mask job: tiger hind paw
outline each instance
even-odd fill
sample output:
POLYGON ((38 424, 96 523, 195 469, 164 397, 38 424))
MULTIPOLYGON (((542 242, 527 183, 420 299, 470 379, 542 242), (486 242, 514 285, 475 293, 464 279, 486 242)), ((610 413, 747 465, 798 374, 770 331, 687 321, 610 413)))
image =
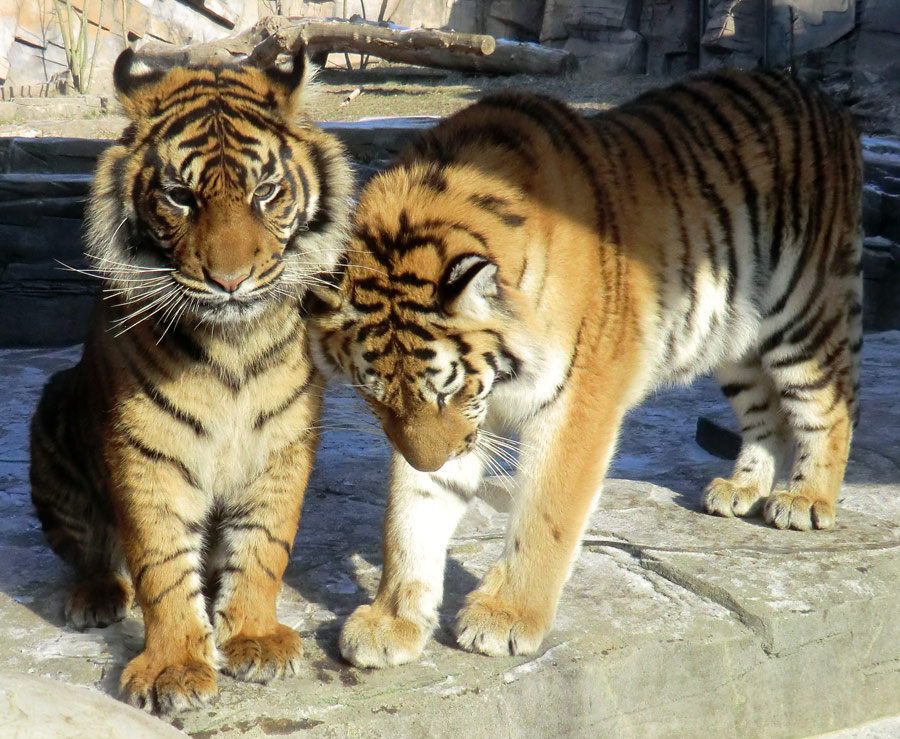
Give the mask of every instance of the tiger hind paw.
POLYGON ((814 529, 826 529, 834 527, 836 511, 834 504, 826 500, 815 500, 803 495, 782 491, 774 494, 767 499, 764 515, 766 521, 779 529, 794 529, 804 531, 814 529))
POLYGON ((703 510, 710 514, 726 517, 758 515, 761 511, 765 500, 765 496, 758 486, 753 485, 739 484, 731 480, 716 478, 705 489, 702 500, 703 510))
POLYGON ((65 605, 65 618, 70 625, 79 630, 88 628, 103 627, 122 620, 127 614, 133 600, 133 589, 129 580, 125 576, 107 572, 90 575, 79 581, 72 590, 65 605))

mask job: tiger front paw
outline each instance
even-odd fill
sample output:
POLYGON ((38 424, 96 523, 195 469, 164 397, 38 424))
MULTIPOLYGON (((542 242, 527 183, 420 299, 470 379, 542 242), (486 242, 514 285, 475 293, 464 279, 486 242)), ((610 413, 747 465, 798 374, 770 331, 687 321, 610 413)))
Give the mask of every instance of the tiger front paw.
POLYGON ((765 507, 764 517, 767 522, 780 529, 795 529, 803 531, 814 529, 827 529, 833 527, 835 522, 836 509, 834 503, 823 499, 815 500, 800 494, 781 491, 774 494, 767 499, 765 507))
POLYGON ((727 517, 740 516, 753 516, 759 513, 765 500, 764 494, 757 485, 741 485, 731 480, 716 478, 705 489, 702 500, 703 510, 709 514, 727 517))
POLYGON ((492 656, 531 654, 538 650, 552 621, 544 615, 530 612, 524 607, 485 592, 475 591, 467 597, 466 604, 458 614, 455 630, 458 643, 463 649, 492 656))
POLYGON ((359 606, 351 615, 345 623, 342 629, 339 642, 340 650, 343 657, 357 667, 371 667, 380 668, 407 663, 417 659, 423 651, 430 629, 410 619, 395 616, 375 604, 359 606))
POLYGON ((217 676, 212 666, 201 661, 188 661, 177 664, 163 664, 153 658, 145 651, 127 665, 121 677, 120 684, 123 699, 133 706, 149 711, 154 711, 164 714, 203 707, 217 692, 217 676))
POLYGON ((301 636, 289 627, 279 624, 274 634, 259 636, 247 636, 239 634, 228 639, 219 649, 224 662, 222 669, 225 673, 242 680, 262 683, 266 683, 273 679, 298 673, 300 668, 300 659, 303 652, 301 636))

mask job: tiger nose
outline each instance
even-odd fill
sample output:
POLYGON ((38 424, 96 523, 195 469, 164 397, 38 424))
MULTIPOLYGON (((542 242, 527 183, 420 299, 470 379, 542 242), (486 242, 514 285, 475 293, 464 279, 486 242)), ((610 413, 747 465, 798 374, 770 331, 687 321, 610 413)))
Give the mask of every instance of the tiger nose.
POLYGON ((206 271, 206 278, 208 282, 214 283, 223 288, 226 292, 231 293, 235 292, 241 284, 247 280, 251 274, 251 270, 244 274, 236 277, 232 275, 221 275, 206 271))

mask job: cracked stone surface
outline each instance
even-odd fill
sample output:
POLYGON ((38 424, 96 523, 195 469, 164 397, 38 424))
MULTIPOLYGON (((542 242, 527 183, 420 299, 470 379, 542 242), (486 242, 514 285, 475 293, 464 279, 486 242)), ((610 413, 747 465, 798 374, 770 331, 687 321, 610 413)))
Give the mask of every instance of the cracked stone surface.
MULTIPOLYGON (((834 531, 805 533, 776 531, 755 520, 713 518, 699 512, 700 491, 709 479, 729 472, 730 463, 708 455, 693 440, 698 414, 732 426, 731 411, 712 380, 655 395, 629 417, 610 476, 584 537, 584 546, 562 598, 556 623, 538 656, 497 659, 464 653, 455 647, 450 624, 465 595, 498 554, 515 485, 489 483, 452 539, 440 628, 418 663, 385 671, 358 670, 341 661, 336 645, 341 620, 374 592, 379 577, 381 519, 386 489, 388 450, 380 431, 346 386, 329 390, 323 439, 279 606, 280 618, 304 635, 305 662, 298 676, 266 685, 246 684, 221 676, 219 697, 205 709, 164 719, 195 738, 288 735, 316 737, 379 736, 804 737, 862 724, 900 711, 900 348, 900 331, 868 335, 864 351, 862 411, 834 531)), ((51 736, 99 736, 108 717, 133 710, 114 700, 120 670, 143 646, 140 611, 113 627, 77 632, 63 625, 62 606, 70 573, 46 546, 30 505, 27 477, 27 424, 39 391, 49 373, 76 360, 78 347, 59 349, 0 350, 0 666, 0 735, 26 736, 29 717, 51 736), (46 710, 78 686, 92 691, 78 712, 46 710)), ((885 722, 835 736, 884 738, 900 726, 885 722)))

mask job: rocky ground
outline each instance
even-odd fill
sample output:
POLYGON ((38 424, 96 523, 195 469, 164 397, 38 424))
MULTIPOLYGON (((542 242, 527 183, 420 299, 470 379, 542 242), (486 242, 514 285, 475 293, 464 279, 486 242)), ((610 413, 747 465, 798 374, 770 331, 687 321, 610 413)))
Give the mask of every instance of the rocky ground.
MULTIPOLYGON (((451 541, 446 598, 439 630, 418 663, 385 671, 357 670, 341 660, 336 648, 339 624, 354 607, 372 597, 380 567, 380 525, 386 488, 387 446, 350 389, 336 384, 329 392, 320 451, 279 606, 280 618, 303 634, 306 652, 300 675, 265 686, 220 679, 220 695, 208 708, 168 719, 196 739, 283 735, 318 737, 537 737, 806 737, 895 714, 900 703, 900 456, 900 381, 896 372, 900 331, 868 335, 864 352, 862 414, 840 503, 836 530, 804 533, 774 530, 758 520, 718 519, 699 512, 699 494, 707 480, 728 471, 730 464, 703 451, 692 438, 699 413, 729 426, 732 412, 713 381, 657 394, 629 416, 610 476, 624 479, 608 482, 584 538, 584 548, 562 599, 555 627, 537 656, 494 659, 459 651, 451 631, 454 612, 502 547, 504 524, 517 487, 511 482, 487 486, 451 541)), ((77 359, 74 348, 0 350, 0 558, 0 736, 87 736, 91 733, 58 733, 65 722, 107 721, 124 708, 112 700, 123 665, 142 648, 140 612, 107 629, 71 630, 61 618, 69 572, 47 547, 30 507, 27 478, 27 423, 47 374, 77 359), (73 711, 70 685, 90 688, 94 695, 73 711)), ((878 731, 845 735, 882 739, 897 735, 878 731)))

